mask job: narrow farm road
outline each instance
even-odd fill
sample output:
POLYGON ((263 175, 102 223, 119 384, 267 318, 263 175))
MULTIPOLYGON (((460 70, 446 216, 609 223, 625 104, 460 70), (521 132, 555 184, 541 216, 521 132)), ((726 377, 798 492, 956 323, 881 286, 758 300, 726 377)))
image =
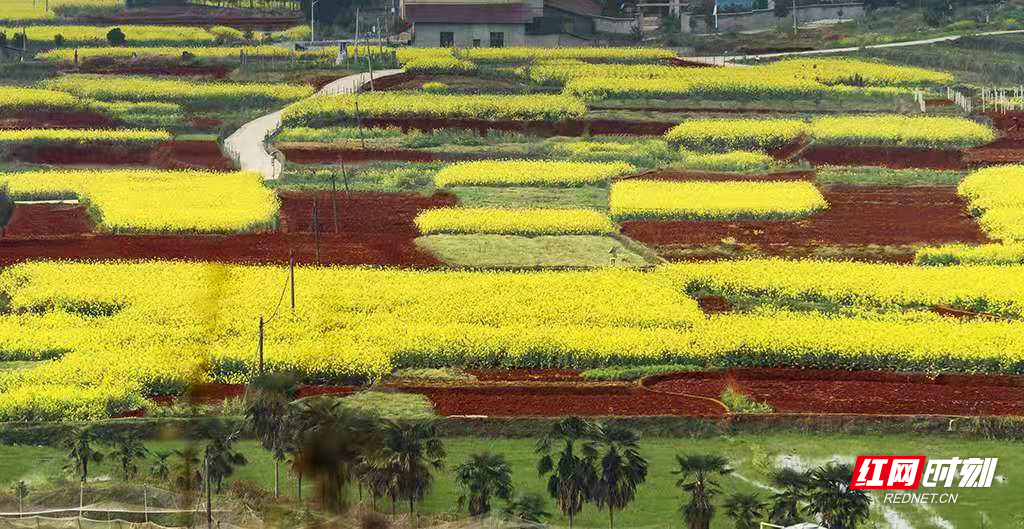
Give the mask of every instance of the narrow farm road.
MULTIPOLYGON (((267 151, 265 139, 281 128, 281 111, 279 110, 246 123, 224 141, 223 148, 226 155, 233 160, 239 169, 260 172, 265 180, 273 180, 279 177, 283 168, 282 163, 267 151)), ((370 81, 371 77, 367 72, 341 78, 326 85, 313 97, 355 92, 364 84, 370 81)), ((400 69, 373 71, 372 79, 377 79, 403 73, 400 69)))
POLYGON ((1020 33, 1024 33, 1024 30, 1003 30, 978 33, 967 35, 956 35, 909 41, 853 47, 835 48, 801 51, 743 55, 694 56, 680 58, 687 61, 712 65, 731 66, 740 66, 733 61, 766 59, 793 56, 807 56, 854 52, 864 49, 894 48, 903 47, 935 44, 936 43, 956 41, 966 36, 994 36, 1020 33))

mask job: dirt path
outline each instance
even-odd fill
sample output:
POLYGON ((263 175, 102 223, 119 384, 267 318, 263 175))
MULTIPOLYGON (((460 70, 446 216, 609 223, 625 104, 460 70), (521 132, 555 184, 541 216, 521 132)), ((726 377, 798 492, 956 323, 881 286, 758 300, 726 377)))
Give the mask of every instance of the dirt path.
MULTIPOLYGON (((256 119, 244 125, 224 141, 223 148, 225 155, 232 159, 240 169, 260 172, 266 180, 273 180, 279 177, 283 169, 282 163, 267 151, 265 139, 280 129, 282 111, 279 110, 256 119)), ((315 95, 320 96, 354 92, 371 79, 370 73, 362 73, 341 78, 326 85, 315 95)), ((381 70, 373 72, 372 78, 377 79, 403 73, 403 70, 381 70)))

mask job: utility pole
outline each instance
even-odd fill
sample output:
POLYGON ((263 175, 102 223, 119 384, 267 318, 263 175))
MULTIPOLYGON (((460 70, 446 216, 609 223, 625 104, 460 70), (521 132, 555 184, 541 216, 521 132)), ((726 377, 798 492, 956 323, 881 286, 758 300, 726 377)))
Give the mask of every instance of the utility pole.
MULTIPOLYGON (((209 465, 209 449, 207 449, 207 453, 205 455, 205 473, 204 471, 206 486, 206 503, 207 525, 207 529, 212 529, 212 510, 211 503, 212 499, 210 478, 209 465)), ((261 331, 262 329, 262 316, 261 318, 261 331)), ((261 336, 262 338, 262 331, 261 336)))
POLYGON ((798 32, 797 4, 797 0, 793 0, 792 12, 793 18, 793 28, 794 36, 796 36, 798 32))
POLYGON ((263 376, 264 370, 264 319, 262 315, 259 317, 258 338, 258 344, 259 366, 259 374, 263 376))
POLYGON ((338 235, 339 229, 338 220, 337 197, 336 174, 332 172, 331 174, 332 192, 332 201, 333 217, 334 233, 338 235))
POLYGON ((315 40, 315 8, 319 0, 312 0, 310 6, 311 11, 310 16, 310 24, 311 34, 310 43, 312 44, 315 40))
POLYGON ((314 199, 313 210, 313 226, 314 232, 315 254, 315 259, 318 266, 320 263, 320 252, 319 229, 319 212, 318 204, 314 199))
POLYGON ((293 250, 289 249, 289 274, 290 292, 291 310, 294 315, 296 309, 295 288, 295 260, 293 250))

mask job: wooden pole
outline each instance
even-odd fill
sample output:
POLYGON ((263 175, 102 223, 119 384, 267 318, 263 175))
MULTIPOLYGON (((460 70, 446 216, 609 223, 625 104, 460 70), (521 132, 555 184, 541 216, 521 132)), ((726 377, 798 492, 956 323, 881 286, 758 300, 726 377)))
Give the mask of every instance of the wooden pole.
POLYGON ((262 315, 259 317, 258 338, 258 344, 259 366, 259 373, 261 376, 264 372, 264 319, 262 315))
POLYGON ((337 198, 336 174, 332 172, 331 174, 332 188, 332 203, 333 215, 334 233, 338 235, 339 231, 338 217, 337 198))
POLYGON ((313 209, 313 226, 314 232, 315 254, 316 263, 319 265, 320 263, 320 252, 319 229, 318 206, 317 202, 314 200, 313 209))
POLYGON ((295 260, 293 250, 290 249, 289 254, 289 274, 291 310, 294 315, 296 309, 295 286, 295 260))
MULTIPOLYGON (((209 468, 209 453, 207 453, 205 459, 205 466, 206 496, 207 529, 212 529, 212 509, 211 504, 212 498, 210 477, 209 468)), ((262 317, 260 318, 261 324, 261 339, 262 337, 262 317)))

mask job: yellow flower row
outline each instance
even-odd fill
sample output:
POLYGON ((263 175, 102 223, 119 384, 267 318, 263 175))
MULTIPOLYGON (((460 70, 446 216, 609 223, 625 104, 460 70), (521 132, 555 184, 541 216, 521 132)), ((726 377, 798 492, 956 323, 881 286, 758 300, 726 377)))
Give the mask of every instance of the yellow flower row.
POLYGON ((578 162, 519 160, 502 160, 498 161, 483 161, 461 162, 448 165, 436 174, 434 181, 438 187, 465 186, 520 186, 524 185, 557 186, 577 186, 606 183, 609 179, 632 172, 636 169, 627 163, 619 162, 578 162))
POLYGON ((445 57, 419 57, 408 60, 402 64, 403 68, 410 73, 447 74, 472 74, 476 72, 477 68, 476 64, 468 61, 458 59, 452 56, 445 57))
POLYGON ((260 175, 247 172, 224 173, 201 171, 132 170, 44 170, 9 173, 0 173, 0 184, 6 184, 15 199, 44 199, 76 197, 90 205, 90 209, 105 229, 117 232, 229 232, 246 231, 266 227, 274 222, 279 207, 276 195, 263 185, 260 175))
POLYGON ((120 77, 113 83, 109 76, 72 74, 62 76, 42 82, 44 88, 66 92, 79 97, 108 101, 155 102, 170 102, 193 107, 214 107, 218 106, 245 107, 292 101, 310 96, 314 91, 311 86, 274 83, 201 82, 134 76, 120 77))
POLYGON ((423 211, 416 217, 415 222, 420 232, 425 235, 438 234, 492 234, 515 235, 601 235, 615 233, 617 229, 604 213, 589 209, 491 208, 440 208, 423 211))
POLYGON ((586 106, 576 98, 559 95, 449 95, 418 92, 371 92, 363 94, 313 97, 286 107, 281 118, 286 126, 323 126, 356 120, 356 105, 362 117, 387 118, 416 118, 506 120, 537 120, 558 121, 564 119, 584 117, 586 106))
POLYGON ((654 219, 718 220, 723 219, 770 219, 793 218, 807 216, 828 207, 828 203, 814 186, 807 182, 703 182, 695 181, 679 182, 644 180, 627 180, 614 183, 610 193, 611 216, 617 220, 654 219))
POLYGON ((115 27, 121 28, 130 43, 144 43, 156 45, 165 44, 169 45, 213 43, 218 37, 212 31, 197 27, 181 26, 149 26, 145 25, 107 26, 59 25, 36 25, 23 27, 6 27, 0 24, 0 32, 5 32, 9 37, 16 33, 20 34, 24 28, 30 41, 52 46, 55 36, 59 35, 63 37, 67 46, 99 45, 108 47, 107 33, 115 27))
POLYGON ((171 140, 171 134, 165 131, 153 130, 134 130, 128 129, 106 130, 80 129, 12 129, 8 130, 0 130, 0 146, 15 144, 80 143, 104 143, 141 145, 165 142, 171 140))
POLYGON ((964 118, 890 115, 869 115, 815 118, 809 122, 787 119, 707 119, 687 120, 667 132, 664 138, 671 144, 698 151, 723 152, 737 149, 748 150, 768 150, 778 148, 806 135, 820 145, 867 145, 936 148, 965 148, 991 142, 995 137, 995 132, 989 127, 964 118))
MULTIPOLYGON (((94 47, 77 49, 79 61, 98 59, 125 59, 133 57, 152 57, 172 59, 179 59, 186 53, 198 58, 239 61, 241 55, 282 58, 312 59, 336 57, 337 49, 330 47, 312 50, 297 51, 282 46, 267 45, 263 46, 142 46, 94 47)), ((39 60, 62 62, 70 62, 74 60, 76 50, 72 48, 56 48, 36 55, 39 60)))
POLYGON ((1009 242, 1024 242, 1024 165, 1004 165, 978 170, 969 175, 959 184, 958 193, 967 199, 973 212, 980 215, 980 224, 992 238, 1009 242))

